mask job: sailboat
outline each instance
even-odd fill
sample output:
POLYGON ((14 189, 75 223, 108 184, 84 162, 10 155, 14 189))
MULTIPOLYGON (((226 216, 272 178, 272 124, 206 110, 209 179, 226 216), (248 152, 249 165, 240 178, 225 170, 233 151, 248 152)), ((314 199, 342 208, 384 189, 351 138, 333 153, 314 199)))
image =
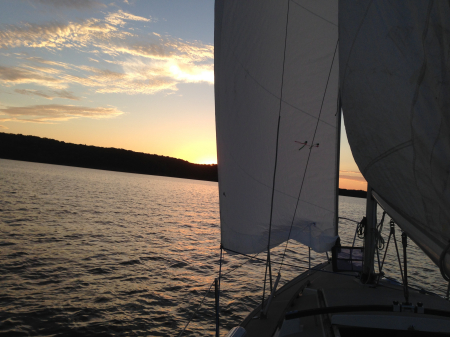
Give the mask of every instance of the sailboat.
POLYGON ((450 304, 448 299, 408 287, 407 248, 408 240, 414 241, 439 268, 445 281, 450 279, 450 4, 445 1, 255 0, 235 1, 215 0, 215 88, 221 234, 221 249, 234 254, 267 253, 263 301, 240 325, 229 332, 227 336, 353 336, 369 333, 390 335, 438 336, 450 334, 450 304), (348 138, 355 161, 368 184, 364 247, 343 247, 339 239, 338 190, 341 111, 345 119, 348 138), (376 208, 381 207, 402 230, 402 284, 394 284, 385 278, 374 262, 377 249, 376 208), (294 240, 319 253, 332 252, 329 260, 310 269, 277 289, 281 273, 272 266, 271 249, 294 240))

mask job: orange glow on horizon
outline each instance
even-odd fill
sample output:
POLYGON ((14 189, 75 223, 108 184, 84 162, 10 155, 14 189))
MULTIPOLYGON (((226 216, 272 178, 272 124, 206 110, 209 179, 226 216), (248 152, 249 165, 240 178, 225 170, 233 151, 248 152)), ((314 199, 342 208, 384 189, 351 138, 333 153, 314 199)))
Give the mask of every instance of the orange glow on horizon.
POLYGON ((172 157, 183 159, 192 163, 201 164, 217 164, 216 144, 214 140, 195 141, 184 144, 176 150, 178 151, 172 157))
POLYGON ((194 163, 201 164, 206 164, 208 165, 217 164, 217 159, 208 157, 205 157, 205 158, 198 160, 200 161, 198 161, 194 163))
POLYGON ((366 191, 367 189, 367 183, 366 181, 360 172, 352 171, 345 171, 341 170, 339 173, 339 188, 354 190, 362 190, 366 191))

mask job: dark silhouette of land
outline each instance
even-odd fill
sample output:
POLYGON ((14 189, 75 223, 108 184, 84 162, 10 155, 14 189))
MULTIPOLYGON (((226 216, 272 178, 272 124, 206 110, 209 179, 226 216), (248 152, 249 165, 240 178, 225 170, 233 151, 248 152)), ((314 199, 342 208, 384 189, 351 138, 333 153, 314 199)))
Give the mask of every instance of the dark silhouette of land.
POLYGON ((346 196, 360 198, 366 198, 367 196, 367 192, 362 190, 355 190, 343 189, 339 188, 339 195, 342 196, 346 196))
MULTIPOLYGON (((0 158, 60 165, 124 172, 154 175, 210 181, 218 181, 217 164, 208 165, 191 163, 184 160, 159 155, 140 153, 122 149, 110 148, 73 144, 46 138, 11 134, 0 132, 0 158)), ((366 198, 366 191, 339 189, 339 195, 366 198)))
POLYGON ((0 133, 0 158, 52 164, 134 173, 164 176, 211 181, 217 181, 217 165, 207 165, 195 164, 179 159, 163 156, 135 152, 123 149, 107 148, 74 144, 41 137, 0 133))

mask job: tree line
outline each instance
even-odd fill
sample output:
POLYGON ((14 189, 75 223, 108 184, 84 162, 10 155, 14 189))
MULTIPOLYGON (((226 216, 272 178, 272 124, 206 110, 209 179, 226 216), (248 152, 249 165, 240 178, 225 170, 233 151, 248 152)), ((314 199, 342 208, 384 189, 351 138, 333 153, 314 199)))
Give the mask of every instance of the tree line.
MULTIPOLYGON (((194 164, 184 160, 170 157, 136 152, 128 150, 113 148, 107 148, 68 143, 51 139, 38 137, 4 133, 0 133, 0 158, 69 166, 124 172, 154 175, 210 181, 218 181, 217 165, 194 164)), ((366 191, 339 189, 339 195, 366 198, 366 191)))

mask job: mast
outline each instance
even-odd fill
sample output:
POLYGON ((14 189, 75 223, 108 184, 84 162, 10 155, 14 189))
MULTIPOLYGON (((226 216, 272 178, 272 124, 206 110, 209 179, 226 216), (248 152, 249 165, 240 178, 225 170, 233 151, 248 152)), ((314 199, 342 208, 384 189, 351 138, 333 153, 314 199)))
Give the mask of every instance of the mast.
POLYGON ((341 130, 341 112, 342 104, 340 95, 339 93, 338 100, 336 116, 336 130, 337 128, 336 137, 336 161, 335 165, 336 171, 335 182, 336 186, 335 205, 335 220, 334 218, 335 224, 334 228, 335 232, 334 235, 338 237, 338 231, 339 211, 338 213, 339 205, 339 183, 340 161, 340 152, 341 130))
POLYGON ((375 238, 376 230, 376 223, 377 219, 376 217, 377 203, 372 195, 372 188, 368 183, 367 191, 366 214, 366 220, 364 239, 364 247, 363 270, 361 281, 364 283, 372 283, 375 278, 374 275, 374 264, 376 237, 375 238))

